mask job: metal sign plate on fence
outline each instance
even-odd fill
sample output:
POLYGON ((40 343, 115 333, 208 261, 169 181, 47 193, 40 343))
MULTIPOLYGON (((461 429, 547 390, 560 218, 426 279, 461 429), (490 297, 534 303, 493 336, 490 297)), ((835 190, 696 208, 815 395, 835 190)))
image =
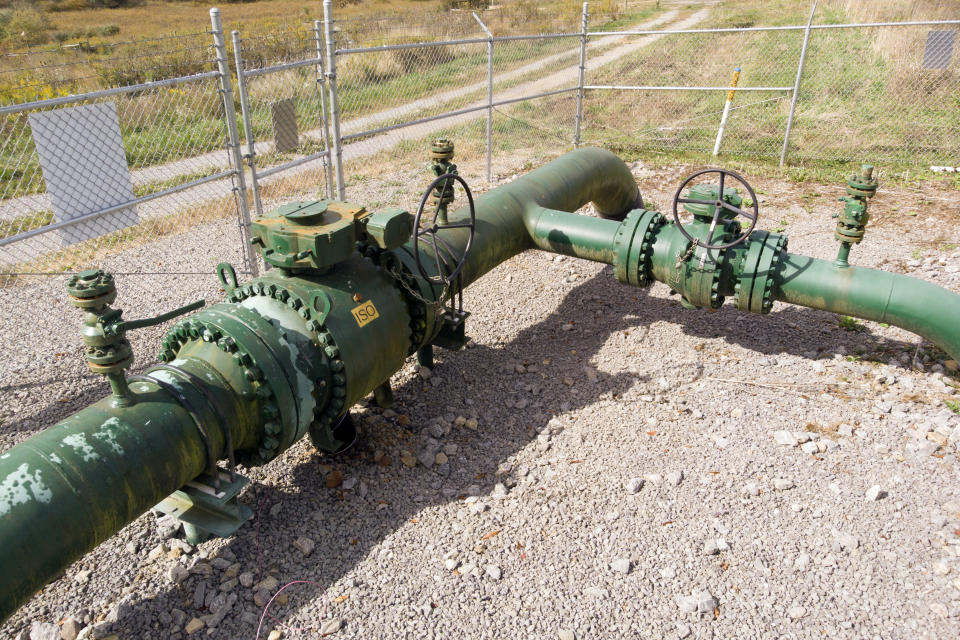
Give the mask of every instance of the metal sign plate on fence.
POLYGON ((956 30, 930 30, 928 34, 925 48, 922 69, 945 69, 949 68, 952 56, 952 51, 956 34, 956 30))
MULTIPOLYGON (((111 101, 31 113, 29 122, 56 222, 67 221, 133 200, 134 196, 115 104, 111 101)), ((64 244, 73 244, 135 224, 139 221, 135 207, 129 207, 61 228, 59 232, 64 244)))
POLYGON ((271 111, 275 142, 275 151, 280 152, 295 151, 299 145, 299 136, 295 108, 295 101, 293 97, 271 103, 271 111))

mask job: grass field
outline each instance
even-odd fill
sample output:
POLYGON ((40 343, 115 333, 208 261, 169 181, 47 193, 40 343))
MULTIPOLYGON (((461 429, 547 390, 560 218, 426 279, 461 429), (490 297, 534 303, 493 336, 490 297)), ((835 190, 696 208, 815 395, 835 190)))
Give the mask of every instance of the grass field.
MULTIPOLYGON (((960 156, 960 66, 955 61, 949 70, 928 70, 921 67, 928 27, 880 27, 813 31, 802 76, 789 156, 794 161, 848 161, 860 159, 906 167, 951 163, 950 159, 960 156)), ((726 86, 734 66, 741 66, 740 87, 793 87, 803 38, 802 30, 727 34, 678 34, 663 38, 654 46, 599 70, 589 83, 685 86, 726 86)), ((726 95, 724 91, 595 92, 591 92, 585 104, 587 139, 615 149, 699 153, 712 149, 726 95)), ((753 92, 739 91, 722 146, 724 156, 779 160, 790 103, 790 91, 753 92)), ((716 26, 805 24, 810 9, 793 3, 770 3, 761 10, 757 3, 727 3, 712 22, 716 26)), ((907 13, 903 3, 891 3, 879 14, 873 4, 850 2, 822 2, 816 16, 816 24, 896 19, 917 19, 917 4, 907 13)), ((931 11, 918 17, 936 17, 941 3, 931 3, 931 11)))

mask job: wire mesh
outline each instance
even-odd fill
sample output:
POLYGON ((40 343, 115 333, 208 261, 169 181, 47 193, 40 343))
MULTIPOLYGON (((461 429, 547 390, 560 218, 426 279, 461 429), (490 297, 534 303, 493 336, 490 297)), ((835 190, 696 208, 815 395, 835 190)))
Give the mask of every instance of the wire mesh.
MULTIPOLYGON (((248 112, 241 123, 241 137, 246 139, 248 134, 244 128, 249 120, 255 151, 255 164, 257 173, 276 170, 272 175, 257 179, 258 199, 263 210, 268 210, 286 200, 321 198, 328 193, 326 166, 330 160, 325 156, 299 164, 295 162, 326 150, 325 137, 324 104, 326 86, 318 64, 288 68, 270 68, 303 61, 319 61, 317 40, 311 24, 295 28, 244 36, 241 47, 243 69, 247 73, 258 73, 245 79, 248 112)), ((321 41, 320 56, 324 52, 321 41)))
POLYGON ((584 105, 584 140, 610 148, 663 153, 688 152, 710 153, 713 148, 727 96, 726 90, 689 90, 698 87, 729 87, 735 67, 740 67, 738 90, 734 97, 721 148, 722 154, 766 158, 779 157, 803 36, 802 30, 725 33, 688 33, 636 36, 590 60, 585 83, 589 85, 656 87, 674 87, 678 89, 614 90, 604 89, 588 90, 584 105), (760 87, 782 87, 780 91, 751 91, 760 87))
POLYGON ((7 107, 0 119, 0 289, 10 285, 26 274, 57 274, 97 265, 119 272, 212 272, 216 263, 240 244, 239 226, 215 225, 222 249, 196 255, 160 249, 160 238, 190 235, 211 222, 237 218, 237 206, 229 156, 225 152, 225 120, 220 85, 215 75, 210 32, 199 32, 117 43, 81 42, 56 48, 3 55, 0 59, 0 105, 7 107), (42 164, 34 128, 47 120, 60 127, 47 136, 47 162, 42 164), (82 159, 99 178, 84 179, 64 192, 63 179, 79 181, 83 171, 70 173, 66 160, 74 156, 74 166, 82 159), (119 160, 113 172, 107 171, 104 157, 96 158, 113 138, 119 160), (96 119, 103 107, 116 114, 108 128, 96 119), (90 216, 77 224, 61 225, 79 215, 90 216), (111 212, 110 206, 132 201, 131 205, 111 212), (110 96, 97 93, 117 88, 110 96))
POLYGON ((941 52, 945 68, 925 69, 923 64, 928 33, 948 27, 926 26, 886 27, 812 30, 810 46, 800 86, 788 157, 795 161, 825 160, 830 161, 858 160, 911 165, 955 165, 960 153, 960 49, 955 46, 949 59, 941 52))

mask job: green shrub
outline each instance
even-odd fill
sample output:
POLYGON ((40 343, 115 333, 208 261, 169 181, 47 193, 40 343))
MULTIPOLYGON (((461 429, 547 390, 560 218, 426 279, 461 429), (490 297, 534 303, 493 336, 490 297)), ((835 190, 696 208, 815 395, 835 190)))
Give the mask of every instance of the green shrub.
POLYGON ((34 6, 24 5, 19 5, 13 8, 0 11, 0 40, 27 46, 41 44, 49 40, 48 32, 50 24, 46 14, 34 6))

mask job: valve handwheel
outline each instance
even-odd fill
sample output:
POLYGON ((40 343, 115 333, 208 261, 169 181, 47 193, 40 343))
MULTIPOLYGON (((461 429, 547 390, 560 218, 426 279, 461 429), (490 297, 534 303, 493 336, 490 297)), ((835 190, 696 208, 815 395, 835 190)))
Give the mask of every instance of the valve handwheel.
POLYGON ((756 196, 752 188, 743 177, 732 171, 721 169, 707 169, 696 172, 685 179, 678 189, 673 200, 673 216, 677 227, 681 234, 697 246, 717 250, 727 249, 745 242, 756 226, 758 219, 758 205, 756 196), (687 203, 711 206, 715 207, 707 240, 712 239, 713 233, 721 216, 721 211, 726 210, 735 214, 732 218, 740 215, 750 220, 750 226, 733 241, 725 244, 708 244, 689 234, 681 223, 679 217, 678 207, 679 203, 687 203), (716 172, 720 177, 719 187, 716 200, 708 200, 680 197, 683 190, 691 181, 700 176, 716 172), (724 187, 725 179, 728 175, 742 185, 748 193, 752 203, 752 211, 734 205, 724 200, 724 187))
POLYGON ((447 173, 436 178, 425 191, 422 197, 413 222, 413 254, 417 268, 421 276, 430 283, 447 286, 455 280, 462 270, 471 248, 475 232, 475 206, 471 191, 465 180, 457 174, 447 173), (458 182, 462 185, 467 197, 469 208, 469 221, 441 223, 437 221, 441 210, 446 206, 440 198, 436 198, 436 204, 431 225, 421 229, 421 221, 426 203, 436 188, 441 185, 440 193, 447 193, 451 181, 458 182), (457 228, 469 228, 469 237, 459 260, 449 273, 445 275, 437 233, 442 230, 457 228), (438 275, 432 276, 427 273, 420 260, 419 243, 422 236, 431 236, 438 275))

